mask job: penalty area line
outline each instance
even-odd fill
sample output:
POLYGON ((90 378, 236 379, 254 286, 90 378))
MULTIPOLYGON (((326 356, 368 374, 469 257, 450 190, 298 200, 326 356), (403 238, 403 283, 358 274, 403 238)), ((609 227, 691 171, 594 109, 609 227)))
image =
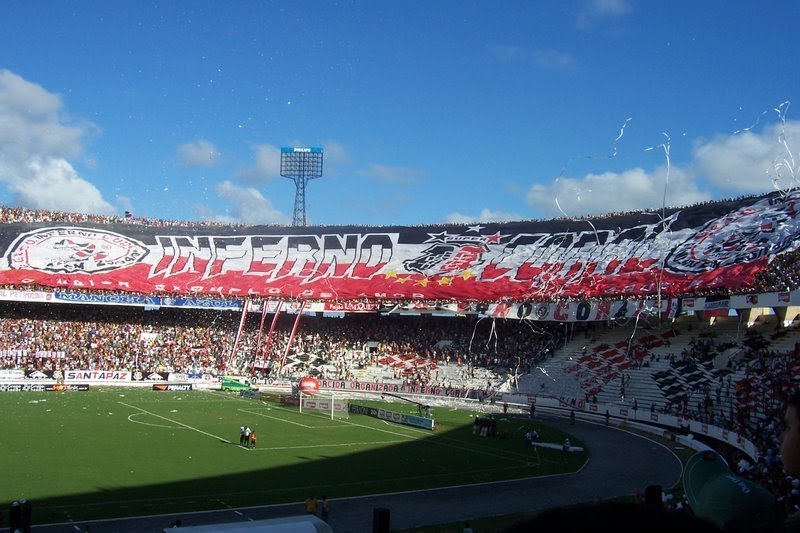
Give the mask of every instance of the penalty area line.
POLYGON ((130 408, 139 410, 143 413, 153 416, 199 433, 219 440, 229 444, 233 444, 232 441, 204 431, 189 425, 183 423, 151 412, 136 406, 121 402, 116 402, 122 405, 130 408))

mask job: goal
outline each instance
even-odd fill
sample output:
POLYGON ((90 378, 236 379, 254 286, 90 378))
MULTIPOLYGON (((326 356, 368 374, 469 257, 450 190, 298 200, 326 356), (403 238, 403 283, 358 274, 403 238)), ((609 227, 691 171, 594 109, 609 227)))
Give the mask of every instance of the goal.
POLYGON ((349 418, 348 410, 349 406, 347 398, 339 394, 327 391, 320 391, 313 395, 305 394, 300 390, 300 401, 299 410, 302 414, 303 411, 325 413, 326 417, 329 413, 331 419, 342 418, 349 418))

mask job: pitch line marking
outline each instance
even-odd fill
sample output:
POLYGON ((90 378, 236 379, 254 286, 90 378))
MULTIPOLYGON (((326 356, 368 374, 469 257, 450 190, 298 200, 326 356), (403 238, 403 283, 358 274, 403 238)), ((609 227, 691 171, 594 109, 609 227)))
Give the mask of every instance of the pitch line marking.
POLYGON ((135 419, 137 416, 148 414, 143 412, 133 413, 127 417, 129 421, 135 423, 152 427, 165 428, 176 428, 175 424, 159 424, 140 421, 135 419))
POLYGON ((388 445, 404 443, 408 441, 402 440, 398 440, 394 441, 357 442, 347 443, 326 444, 310 445, 299 445, 269 447, 251 448, 250 451, 264 451, 287 450, 295 450, 319 448, 342 447, 349 447, 369 445, 381 445, 385 444, 388 445))
POLYGON ((151 412, 136 406, 131 405, 124 402, 116 402, 122 405, 134 409, 136 409, 142 412, 161 419, 202 434, 219 440, 229 444, 233 443, 229 440, 207 432, 186 424, 151 412))
MULTIPOLYGON (((420 440, 428 436, 428 430, 424 430, 411 427, 403 428, 418 435, 411 435, 388 429, 365 425, 347 420, 341 420, 339 423, 343 425, 348 425, 382 433, 386 433, 412 440, 420 440)), ((246 413, 300 426, 309 429, 315 429, 321 426, 311 426, 288 420, 243 409, 236 409, 246 413)), ((433 442, 443 447, 448 447, 459 450, 471 450, 473 449, 456 443, 437 442, 435 439, 433 442)), ((483 455, 508 459, 507 454, 499 454, 489 450, 482 450, 480 449, 475 451, 483 455)), ((522 454, 515 454, 519 458, 511 460, 520 463, 526 463, 527 457, 522 454)), ((282 406, 271 407, 271 410, 295 412, 282 406)), ((239 397, 229 399, 247 401, 239 397)), ((386 420, 382 421, 387 425, 392 425, 386 420)), ((306 416, 319 416, 314 413, 306 416)), ((284 449, 289 449, 292 447, 287 447, 284 449)))
MULTIPOLYGON (((353 422, 349 420, 341 420, 340 423, 346 425, 363 428, 369 430, 399 436, 410 440, 417 441, 427 438, 430 434, 429 430, 424 430, 412 427, 403 427, 407 430, 417 434, 411 435, 395 431, 353 422)), ((434 438, 431 442, 443 447, 448 447, 462 451, 471 451, 493 457, 499 457, 503 459, 510 459, 506 454, 497 453, 492 450, 476 449, 462 445, 457 442, 454 444, 447 442, 439 442, 434 438)), ((525 463, 526 461, 521 454, 516 454, 520 456, 517 460, 512 459, 514 462, 525 463)), ((285 409, 282 406, 277 409, 285 409)))
MULTIPOLYGON (((417 432, 419 436, 411 435, 404 433, 367 425, 361 424, 347 420, 340 420, 339 423, 342 424, 362 428, 373 431, 390 434, 412 440, 418 440, 428 435, 421 430, 417 430, 413 427, 403 428, 413 432, 417 432)), ((276 409, 292 412, 284 407, 277 407, 276 409)), ((309 414, 303 413, 304 416, 320 416, 315 414, 309 414)))
POLYGON ((299 426, 305 429, 315 429, 320 426, 314 426, 308 425, 278 417, 268 415, 257 412, 252 411, 245 409, 236 409, 238 411, 278 421, 295 425, 299 426))
MULTIPOLYGON (((340 424, 312 425, 308 425, 296 422, 279 417, 273 416, 257 411, 247 410, 249 409, 238 408, 237 411, 257 416, 291 424, 297 425, 306 429, 318 429, 339 428, 344 427, 340 424)), ((312 417, 317 415, 308 415, 312 417)), ((325 417, 326 421, 327 417, 325 417)))

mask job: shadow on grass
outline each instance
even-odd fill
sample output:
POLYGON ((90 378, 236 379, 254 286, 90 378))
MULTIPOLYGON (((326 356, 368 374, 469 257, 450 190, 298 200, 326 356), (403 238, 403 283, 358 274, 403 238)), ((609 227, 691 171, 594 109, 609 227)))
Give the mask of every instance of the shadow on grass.
MULTIPOLYGON (((471 424, 454 426, 444 431, 433 432, 403 443, 380 446, 338 455, 305 453, 292 456, 292 465, 269 465, 271 453, 291 454, 291 449, 271 450, 267 442, 257 449, 246 449, 264 456, 265 467, 234 473, 192 477, 196 472, 187 471, 185 480, 127 487, 110 478, 108 485, 84 493, 35 499, 33 510, 34 524, 191 512, 286 503, 297 503, 299 512, 303 511, 301 502, 311 495, 320 496, 325 494, 336 498, 464 485, 576 471, 587 461, 588 453, 565 453, 558 450, 534 450, 524 447, 523 435, 532 423, 524 418, 500 418, 497 433, 504 432, 508 438, 475 436, 471 424)), ((566 434, 537 423, 543 441, 562 442, 566 434)), ((216 470, 224 470, 231 457, 222 454, 216 470)), ((236 442, 219 439, 218 443, 243 448, 236 442)), ((582 444, 572 437, 573 444, 582 444)), ((298 442, 298 452, 304 443, 298 442)))

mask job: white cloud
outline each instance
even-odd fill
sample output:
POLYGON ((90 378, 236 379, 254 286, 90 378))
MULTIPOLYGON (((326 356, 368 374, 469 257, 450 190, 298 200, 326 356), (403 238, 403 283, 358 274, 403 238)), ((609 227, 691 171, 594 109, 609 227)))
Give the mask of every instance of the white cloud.
POLYGON ((96 125, 86 123, 78 125, 66 123, 60 97, 4 68, 0 73, 0 181, 14 196, 14 203, 31 208, 101 214, 110 214, 116 211, 112 205, 105 201, 97 188, 78 174, 69 160, 82 156, 84 137, 97 131, 96 125))
POLYGON ((55 158, 33 158, 27 162, 26 167, 17 169, 18 175, 25 178, 7 182, 7 186, 14 195, 18 203, 29 208, 95 214, 112 214, 117 211, 103 199, 98 189, 78 175, 67 160, 55 158))
POLYGON ((487 208, 483 208, 478 215, 468 215, 456 212, 447 215, 445 219, 445 223, 460 224, 466 224, 480 222, 501 222, 522 220, 526 217, 513 213, 508 213, 500 211, 492 211, 487 208))
POLYGON ((359 175, 386 183, 391 183, 410 184, 414 183, 424 176, 424 172, 419 170, 406 167, 394 167, 373 163, 368 168, 357 171, 359 175))
POLYGON ((202 139, 191 143, 184 143, 179 146, 177 150, 178 155, 181 162, 184 166, 193 167, 212 167, 216 165, 220 162, 220 155, 219 151, 214 144, 206 140, 202 139))
POLYGON ((229 214, 215 217, 218 221, 234 223, 255 224, 286 224, 290 222, 289 217, 273 207, 269 199, 265 198, 257 189, 250 187, 241 187, 229 181, 225 181, 216 185, 216 191, 219 196, 234 206, 229 214))
POLYGON ((631 12, 631 4, 629 0, 588 0, 578 14, 577 19, 577 24, 578 28, 585 29, 593 26, 603 20, 620 17, 625 15, 631 12))
POLYGON ((772 178, 780 176, 775 185, 780 188, 797 187, 798 181, 797 157, 800 146, 800 122, 790 121, 785 124, 769 125, 759 132, 749 130, 733 135, 717 135, 709 142, 699 144, 694 148, 695 169, 698 175, 702 176, 715 186, 734 195, 765 192, 773 187, 772 178))
POLYGON ((537 213, 537 218, 571 217, 650 209, 665 206, 680 206, 692 204, 710 199, 709 194, 698 189, 691 175, 676 167, 672 167, 667 180, 666 168, 660 168, 651 173, 639 168, 631 169, 621 173, 607 172, 600 174, 589 174, 581 178, 560 178, 547 185, 535 184, 530 187, 527 194, 527 204, 537 213), (667 187, 666 202, 664 200, 665 183, 667 187))
POLYGON ((691 161, 685 165, 671 165, 668 178, 666 166, 649 171, 639 168, 630 169, 620 173, 610 172, 588 174, 579 178, 564 177, 547 184, 532 184, 527 193, 527 203, 540 218, 581 216, 659 208, 663 205, 670 207, 684 206, 716 198, 731 198, 745 194, 759 194, 778 188, 783 189, 800 186, 800 151, 800 121, 788 121, 768 125, 757 131, 750 129, 727 135, 716 135, 711 141, 698 141, 694 146, 691 161), (663 196, 666 183, 666 202, 663 196))
POLYGON ((280 176, 280 163, 281 155, 280 148, 265 143, 252 146, 252 150, 254 154, 254 163, 249 166, 241 168, 237 173, 237 177, 250 184, 262 184, 280 176))

